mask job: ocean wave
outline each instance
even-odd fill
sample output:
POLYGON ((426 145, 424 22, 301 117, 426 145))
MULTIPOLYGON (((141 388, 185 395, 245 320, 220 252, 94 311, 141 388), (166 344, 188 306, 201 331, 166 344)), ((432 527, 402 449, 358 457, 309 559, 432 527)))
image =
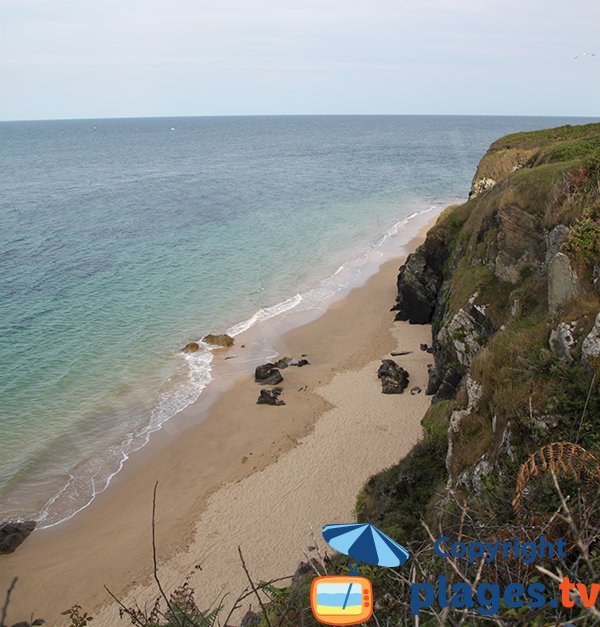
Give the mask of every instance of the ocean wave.
POLYGON ((271 307, 261 308, 249 318, 230 327, 226 332, 230 336, 234 337, 246 331, 259 322, 265 321, 287 312, 296 307, 302 302, 303 298, 301 294, 297 293, 296 295, 271 307))

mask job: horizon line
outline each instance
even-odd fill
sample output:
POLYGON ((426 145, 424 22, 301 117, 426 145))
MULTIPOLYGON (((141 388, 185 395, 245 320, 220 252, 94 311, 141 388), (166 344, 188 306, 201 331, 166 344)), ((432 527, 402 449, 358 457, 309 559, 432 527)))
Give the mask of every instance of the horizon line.
POLYGON ((223 118, 247 118, 302 117, 508 117, 566 118, 582 119, 580 118, 600 119, 600 115, 566 114, 505 113, 485 113, 481 114, 461 113, 266 113, 264 114, 201 114, 179 115, 132 115, 99 117, 66 117, 1 119, 0 123, 31 122, 52 122, 118 120, 163 119, 223 118))

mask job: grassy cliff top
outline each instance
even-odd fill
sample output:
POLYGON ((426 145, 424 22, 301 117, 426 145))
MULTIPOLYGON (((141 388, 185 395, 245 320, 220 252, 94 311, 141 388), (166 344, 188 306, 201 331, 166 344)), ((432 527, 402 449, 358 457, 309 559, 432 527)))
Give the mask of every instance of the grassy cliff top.
POLYGON ((556 128, 527 132, 520 132, 507 135, 493 142, 479 164, 473 182, 485 179, 491 179, 495 182, 502 180, 512 172, 532 163, 537 164, 586 158, 595 158, 600 160, 600 122, 576 126, 568 125, 556 128))

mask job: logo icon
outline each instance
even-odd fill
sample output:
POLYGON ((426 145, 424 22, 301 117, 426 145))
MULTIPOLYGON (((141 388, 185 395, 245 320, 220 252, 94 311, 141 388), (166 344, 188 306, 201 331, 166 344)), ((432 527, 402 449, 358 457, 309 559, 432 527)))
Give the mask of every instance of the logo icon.
POLYGON ((310 596, 312 610, 315 617, 319 622, 329 625, 341 626, 358 624, 369 620, 372 614, 372 586, 369 579, 358 576, 325 576, 316 578, 312 581, 310 596))
POLYGON ((310 597, 313 614, 317 621, 327 625, 345 626, 366 622, 371 617, 373 610, 373 596, 372 585, 369 579, 358 575, 358 566, 360 562, 383 567, 396 567, 405 563, 409 557, 408 551, 372 525, 355 523, 326 525, 322 530, 323 537, 330 546, 339 552, 352 558, 355 562, 348 576, 327 576, 315 578, 312 583, 310 597))

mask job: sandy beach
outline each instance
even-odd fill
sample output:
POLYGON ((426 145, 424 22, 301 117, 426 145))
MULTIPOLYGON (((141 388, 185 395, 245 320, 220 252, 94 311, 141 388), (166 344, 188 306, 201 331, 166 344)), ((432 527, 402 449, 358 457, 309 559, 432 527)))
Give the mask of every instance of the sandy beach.
MULTIPOLYGON (((292 367, 282 370, 285 406, 275 407, 255 404, 260 390, 251 370, 207 394, 163 427, 146 448, 134 455, 108 489, 72 520, 53 528, 37 531, 12 555, 0 556, 0 590, 6 589, 14 575, 20 577, 10 605, 9 621, 23 620, 32 613, 53 625, 67 624, 60 612, 77 602, 95 616, 95 625, 126 625, 103 587, 105 583, 126 605, 152 603, 157 595, 151 579, 151 515, 153 486, 159 481, 156 523, 160 575, 166 589, 172 590, 192 571, 191 584, 197 591, 198 604, 206 608, 227 591, 226 606, 247 586, 236 548, 241 545, 249 568, 258 581, 291 575, 315 541, 324 549, 319 530, 323 524, 353 522, 356 495, 371 475, 399 461, 421 437, 420 421, 431 400, 423 393, 410 395, 413 385, 425 389, 431 355, 420 350, 419 344, 430 341, 430 327, 395 323, 389 310, 394 301, 396 276, 402 257, 384 263, 376 274, 333 304, 317 319, 281 334, 274 340, 278 354, 298 358, 305 353, 311 365, 301 368, 292 367), (383 395, 376 371, 382 359, 394 351, 412 351, 395 360, 410 372, 410 387, 401 395, 383 395)), ((218 360, 241 355, 238 346, 221 353, 218 360)), ((414 249, 423 238, 426 228, 406 246, 406 253, 414 249)), ((237 340, 251 346, 252 331, 237 340)))

